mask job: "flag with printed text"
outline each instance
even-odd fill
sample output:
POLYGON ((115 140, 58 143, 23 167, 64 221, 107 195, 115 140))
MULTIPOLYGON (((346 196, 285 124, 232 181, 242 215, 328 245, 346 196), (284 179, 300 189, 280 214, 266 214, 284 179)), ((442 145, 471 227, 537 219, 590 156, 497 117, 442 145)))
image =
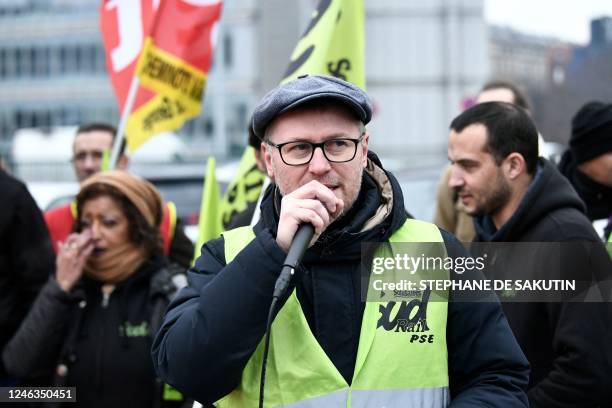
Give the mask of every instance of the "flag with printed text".
POLYGON ((101 25, 107 57, 107 64, 120 109, 124 107, 131 82, 136 75, 139 80, 139 88, 126 126, 127 146, 131 152, 151 137, 159 133, 179 128, 187 120, 199 114, 209 69, 211 64, 216 26, 220 18, 222 6, 222 0, 108 0, 101 3, 101 25))
MULTIPOLYGON (((281 84, 304 74, 321 74, 334 76, 350 82, 365 89, 364 42, 364 7, 363 0, 320 0, 308 25, 293 52, 281 84)), ((247 147, 241 159, 240 169, 225 194, 221 211, 224 226, 228 225, 234 216, 247 208, 258 200, 266 175, 258 170, 252 147, 247 147)))

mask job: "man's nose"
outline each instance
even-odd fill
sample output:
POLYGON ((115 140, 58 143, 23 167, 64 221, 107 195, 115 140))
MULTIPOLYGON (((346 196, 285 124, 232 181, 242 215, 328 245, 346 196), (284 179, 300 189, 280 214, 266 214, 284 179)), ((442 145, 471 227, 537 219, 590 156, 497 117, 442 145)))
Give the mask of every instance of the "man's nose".
POLYGON ((456 168, 456 164, 451 166, 450 176, 448 182, 448 186, 453 189, 457 189, 462 187, 465 183, 460 170, 456 168))
POLYGON ((316 147, 313 153, 313 156, 309 164, 309 172, 316 174, 321 174, 329 171, 331 167, 329 162, 325 156, 322 147, 316 147))
POLYGON ((92 155, 87 155, 85 158, 84 163, 84 167, 88 169, 94 169, 100 165, 100 161, 92 155))

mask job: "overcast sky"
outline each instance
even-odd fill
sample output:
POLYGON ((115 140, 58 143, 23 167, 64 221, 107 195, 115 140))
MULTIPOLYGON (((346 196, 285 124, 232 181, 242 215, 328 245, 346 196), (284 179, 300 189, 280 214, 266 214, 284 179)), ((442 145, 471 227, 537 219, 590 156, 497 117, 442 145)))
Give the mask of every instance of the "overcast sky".
POLYGON ((485 0, 485 17, 488 22, 500 25, 506 25, 526 33, 551 36, 581 44, 586 44, 590 38, 590 19, 606 15, 612 17, 612 0, 606 0, 485 0))

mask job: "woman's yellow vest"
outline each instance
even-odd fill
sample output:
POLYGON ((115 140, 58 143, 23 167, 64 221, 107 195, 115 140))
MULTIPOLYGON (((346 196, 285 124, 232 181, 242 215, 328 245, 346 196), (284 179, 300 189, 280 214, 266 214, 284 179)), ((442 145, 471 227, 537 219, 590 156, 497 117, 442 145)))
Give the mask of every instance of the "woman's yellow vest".
MULTIPOLYGON (((265 387, 265 406, 316 407, 446 407, 450 403, 446 339, 447 301, 428 302, 428 293, 418 300, 391 302, 368 301, 365 306, 352 384, 348 384, 325 353, 311 332, 294 290, 272 323, 265 387), (392 328, 380 326, 385 312, 396 320, 392 328), (427 319, 415 325, 405 323, 419 312, 427 319)), ((214 405, 218 407, 258 407, 260 377, 263 349, 263 338, 243 370, 240 385, 214 405)), ((443 242, 439 229, 430 223, 409 219, 389 239, 389 243, 410 242, 443 242)), ((224 233, 226 263, 230 262, 254 237, 251 227, 243 227, 224 233)))

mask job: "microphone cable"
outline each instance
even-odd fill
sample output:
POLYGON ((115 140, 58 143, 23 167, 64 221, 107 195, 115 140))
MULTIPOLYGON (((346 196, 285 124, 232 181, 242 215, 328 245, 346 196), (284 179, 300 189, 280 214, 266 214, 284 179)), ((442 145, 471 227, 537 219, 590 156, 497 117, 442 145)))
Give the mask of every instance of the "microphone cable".
POLYGON ((264 408, 265 378, 271 331, 271 326, 276 306, 280 297, 283 295, 289 286, 291 279, 295 272, 295 269, 302 258, 314 234, 314 227, 309 223, 300 224, 289 249, 280 274, 275 284, 272 301, 269 310, 266 326, 260 383, 259 408, 264 408))
POLYGON ((259 408, 264 408, 264 399, 265 379, 267 360, 269 349, 269 344, 271 327, 272 319, 273 321, 274 310, 278 301, 278 297, 273 297, 270 307, 266 326, 266 330, 263 356, 261 372, 260 381, 260 389, 259 404, 259 408))

